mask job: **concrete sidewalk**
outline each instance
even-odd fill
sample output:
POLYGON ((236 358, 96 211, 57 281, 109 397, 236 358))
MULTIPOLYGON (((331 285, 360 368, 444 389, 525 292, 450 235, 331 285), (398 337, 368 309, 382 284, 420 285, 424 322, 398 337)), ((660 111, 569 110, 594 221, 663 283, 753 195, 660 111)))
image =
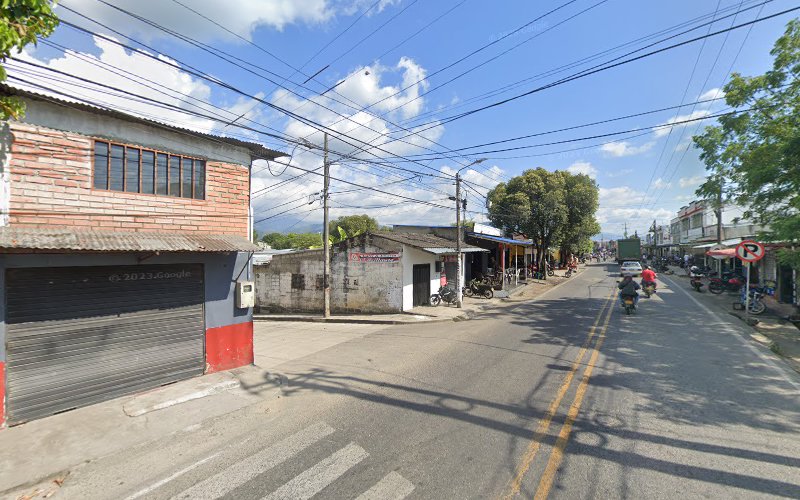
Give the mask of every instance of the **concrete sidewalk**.
POLYGON ((388 314, 336 314, 326 319, 319 314, 285 313, 253 314, 254 321, 330 323, 388 325, 412 324, 429 322, 460 321, 470 319, 484 310, 512 298, 531 298, 567 279, 558 276, 551 277, 547 281, 533 280, 518 284, 511 290, 500 290, 494 292, 495 296, 491 299, 485 299, 477 297, 464 297, 461 310, 452 304, 443 303, 438 307, 419 306, 406 313, 388 314))
POLYGON ((284 378, 255 366, 250 366, 194 378, 135 395, 123 397, 0 430, 0 498, 7 498, 7 494, 22 487, 46 481, 51 482, 67 476, 71 468, 125 449, 163 438, 177 432, 191 432, 201 426, 204 421, 230 413, 256 403, 279 396, 284 378))
MULTIPOLYGON (((800 329, 796 326, 770 309, 768 304, 768 310, 759 316, 749 316, 758 320, 757 324, 752 326, 751 338, 769 348, 777 355, 783 358, 794 369, 800 373, 800 329)), ((739 295, 726 292, 716 295, 708 292, 707 287, 708 280, 704 280, 705 286, 702 293, 695 293, 695 297, 707 306, 720 313, 726 313, 744 320, 744 311, 733 309, 733 303, 738 301, 739 295)), ((666 276, 674 281, 676 285, 689 288, 689 279, 684 269, 677 267, 671 267, 675 274, 666 276)))

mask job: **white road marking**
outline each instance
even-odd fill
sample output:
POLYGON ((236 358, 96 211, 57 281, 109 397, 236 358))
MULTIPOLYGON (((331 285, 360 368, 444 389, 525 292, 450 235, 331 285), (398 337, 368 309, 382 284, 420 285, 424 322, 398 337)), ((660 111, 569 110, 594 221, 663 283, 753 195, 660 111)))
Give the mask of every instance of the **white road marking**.
POLYGON ((689 298, 709 315, 716 319, 720 326, 734 335, 739 341, 749 349, 768 366, 778 373, 782 379, 796 389, 800 391, 800 385, 790 378, 789 373, 777 365, 775 361, 755 347, 752 343, 739 333, 735 331, 737 329, 749 336, 749 333, 741 327, 738 328, 729 323, 722 320, 719 315, 700 302, 692 295, 678 286, 674 281, 673 283, 680 291, 689 298))
POLYGON ((298 475, 265 498, 267 500, 289 499, 296 500, 306 500, 311 498, 344 474, 351 468, 370 455, 365 450, 354 443, 350 444, 298 475))
POLYGON ((393 471, 388 474, 371 488, 359 496, 356 500, 402 500, 412 492, 415 487, 413 484, 398 473, 393 471))
POLYGON ((126 498, 126 500, 133 500, 149 493, 172 481, 173 480, 216 457, 220 453, 217 453, 201 460, 175 473, 170 476, 159 481, 137 492, 126 498))
POLYGON ((232 465, 226 469, 178 494, 172 498, 206 499, 215 499, 223 496, 230 491, 291 458, 328 435, 332 434, 335 430, 323 422, 311 426, 290 436, 276 444, 232 465))

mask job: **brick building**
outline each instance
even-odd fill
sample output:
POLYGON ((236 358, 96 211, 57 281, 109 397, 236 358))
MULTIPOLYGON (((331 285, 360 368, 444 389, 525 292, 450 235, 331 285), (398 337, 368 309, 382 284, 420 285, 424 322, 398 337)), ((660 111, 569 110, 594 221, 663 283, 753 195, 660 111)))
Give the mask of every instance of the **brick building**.
POLYGON ((234 297, 252 278, 250 254, 258 248, 251 244, 250 169, 253 159, 271 159, 282 155, 258 144, 189 131, 110 110, 68 102, 1 86, 0 93, 19 95, 28 104, 25 118, 0 124, 0 403, 0 425, 14 424, 207 373, 252 363, 252 309, 234 297))

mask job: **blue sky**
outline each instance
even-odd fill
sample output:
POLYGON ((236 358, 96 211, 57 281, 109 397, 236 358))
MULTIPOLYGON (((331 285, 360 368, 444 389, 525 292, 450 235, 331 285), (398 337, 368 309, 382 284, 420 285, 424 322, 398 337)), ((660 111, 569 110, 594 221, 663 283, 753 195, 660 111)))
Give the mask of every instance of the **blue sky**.
MULTIPOLYGON (((714 120, 649 131, 679 117, 701 117, 725 109, 724 101, 693 105, 701 96, 714 97, 727 79, 729 69, 746 74, 759 74, 771 66, 770 50, 792 13, 707 39, 567 83, 455 121, 442 123, 445 118, 535 88, 592 65, 584 64, 562 73, 541 74, 671 27, 717 13, 718 18, 742 9, 750 9, 712 24, 712 32, 795 6, 785 1, 708 0, 655 2, 576 0, 505 39, 499 39, 566 2, 447 0, 230 0, 226 1, 150 0, 109 2, 177 33, 184 34, 235 57, 243 69, 95 0, 62 0, 56 10, 65 20, 135 46, 111 29, 148 45, 147 52, 171 63, 167 65, 63 25, 49 40, 70 49, 68 53, 44 43, 24 56, 31 61, 193 111, 200 105, 230 119, 244 114, 251 129, 270 130, 286 138, 303 138, 319 147, 322 133, 256 101, 177 69, 189 67, 348 136, 331 139, 331 150, 358 158, 338 160, 331 173, 338 179, 381 189, 384 194, 333 181, 333 216, 367 212, 383 223, 449 223, 454 210, 414 203, 386 192, 441 205, 454 188, 447 176, 477 158, 488 158, 481 164, 467 169, 470 218, 482 219, 481 196, 486 189, 529 168, 566 169, 595 176, 601 190, 601 209, 598 214, 605 234, 620 234, 624 223, 641 233, 652 221, 667 222, 679 207, 689 202, 704 173, 694 148, 684 152, 693 134, 714 120), (432 159, 448 148, 460 148, 688 103, 684 108, 468 151, 460 158, 432 159), (633 139, 624 135, 495 153, 486 150, 576 139, 644 127, 633 139), (408 134, 397 127, 420 127, 428 130, 366 153, 352 154, 354 138, 375 145, 408 134), (414 155, 426 160, 378 166, 358 160, 414 155), (516 88, 481 101, 474 98, 527 78, 516 88), (450 68, 446 67, 487 43, 500 41, 450 68), (266 73, 296 93, 292 94, 256 75, 266 73), (106 25, 102 27, 70 12, 68 7, 106 25), (400 46, 394 47, 441 15, 440 19, 400 46), (358 109, 389 97, 370 109, 377 117, 358 109), (453 81, 449 80, 481 63, 486 63, 453 81), (152 87, 160 85, 172 90, 168 95, 152 87), (315 79, 302 83, 321 68, 325 68, 315 79), (341 81, 335 92, 321 93, 341 81), (121 68, 148 81, 119 72, 121 68), (411 170, 431 174, 415 177, 411 170)), ((12 63, 11 74, 62 92, 192 128, 260 141, 292 155, 290 164, 311 170, 322 164, 318 152, 248 130, 130 99, 129 94, 110 95, 45 71, 12 63)), ((322 185, 316 174, 288 180, 303 172, 279 164, 254 166, 255 206, 259 229, 298 229, 317 224, 322 212, 314 197, 322 185)), ((706 26, 653 49, 707 33, 706 26)), ((620 51, 603 55, 594 65, 621 55, 620 51)), ((637 42, 626 50, 638 49, 649 42, 637 42)))

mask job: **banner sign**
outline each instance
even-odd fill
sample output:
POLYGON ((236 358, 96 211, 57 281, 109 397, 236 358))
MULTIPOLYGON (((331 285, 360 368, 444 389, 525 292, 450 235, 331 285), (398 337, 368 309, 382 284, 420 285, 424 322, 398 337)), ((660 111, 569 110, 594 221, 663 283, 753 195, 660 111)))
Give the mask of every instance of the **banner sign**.
POLYGON ((401 257, 399 253, 394 252, 390 253, 381 253, 359 252, 351 252, 349 255, 349 262, 374 263, 399 262, 401 257))

